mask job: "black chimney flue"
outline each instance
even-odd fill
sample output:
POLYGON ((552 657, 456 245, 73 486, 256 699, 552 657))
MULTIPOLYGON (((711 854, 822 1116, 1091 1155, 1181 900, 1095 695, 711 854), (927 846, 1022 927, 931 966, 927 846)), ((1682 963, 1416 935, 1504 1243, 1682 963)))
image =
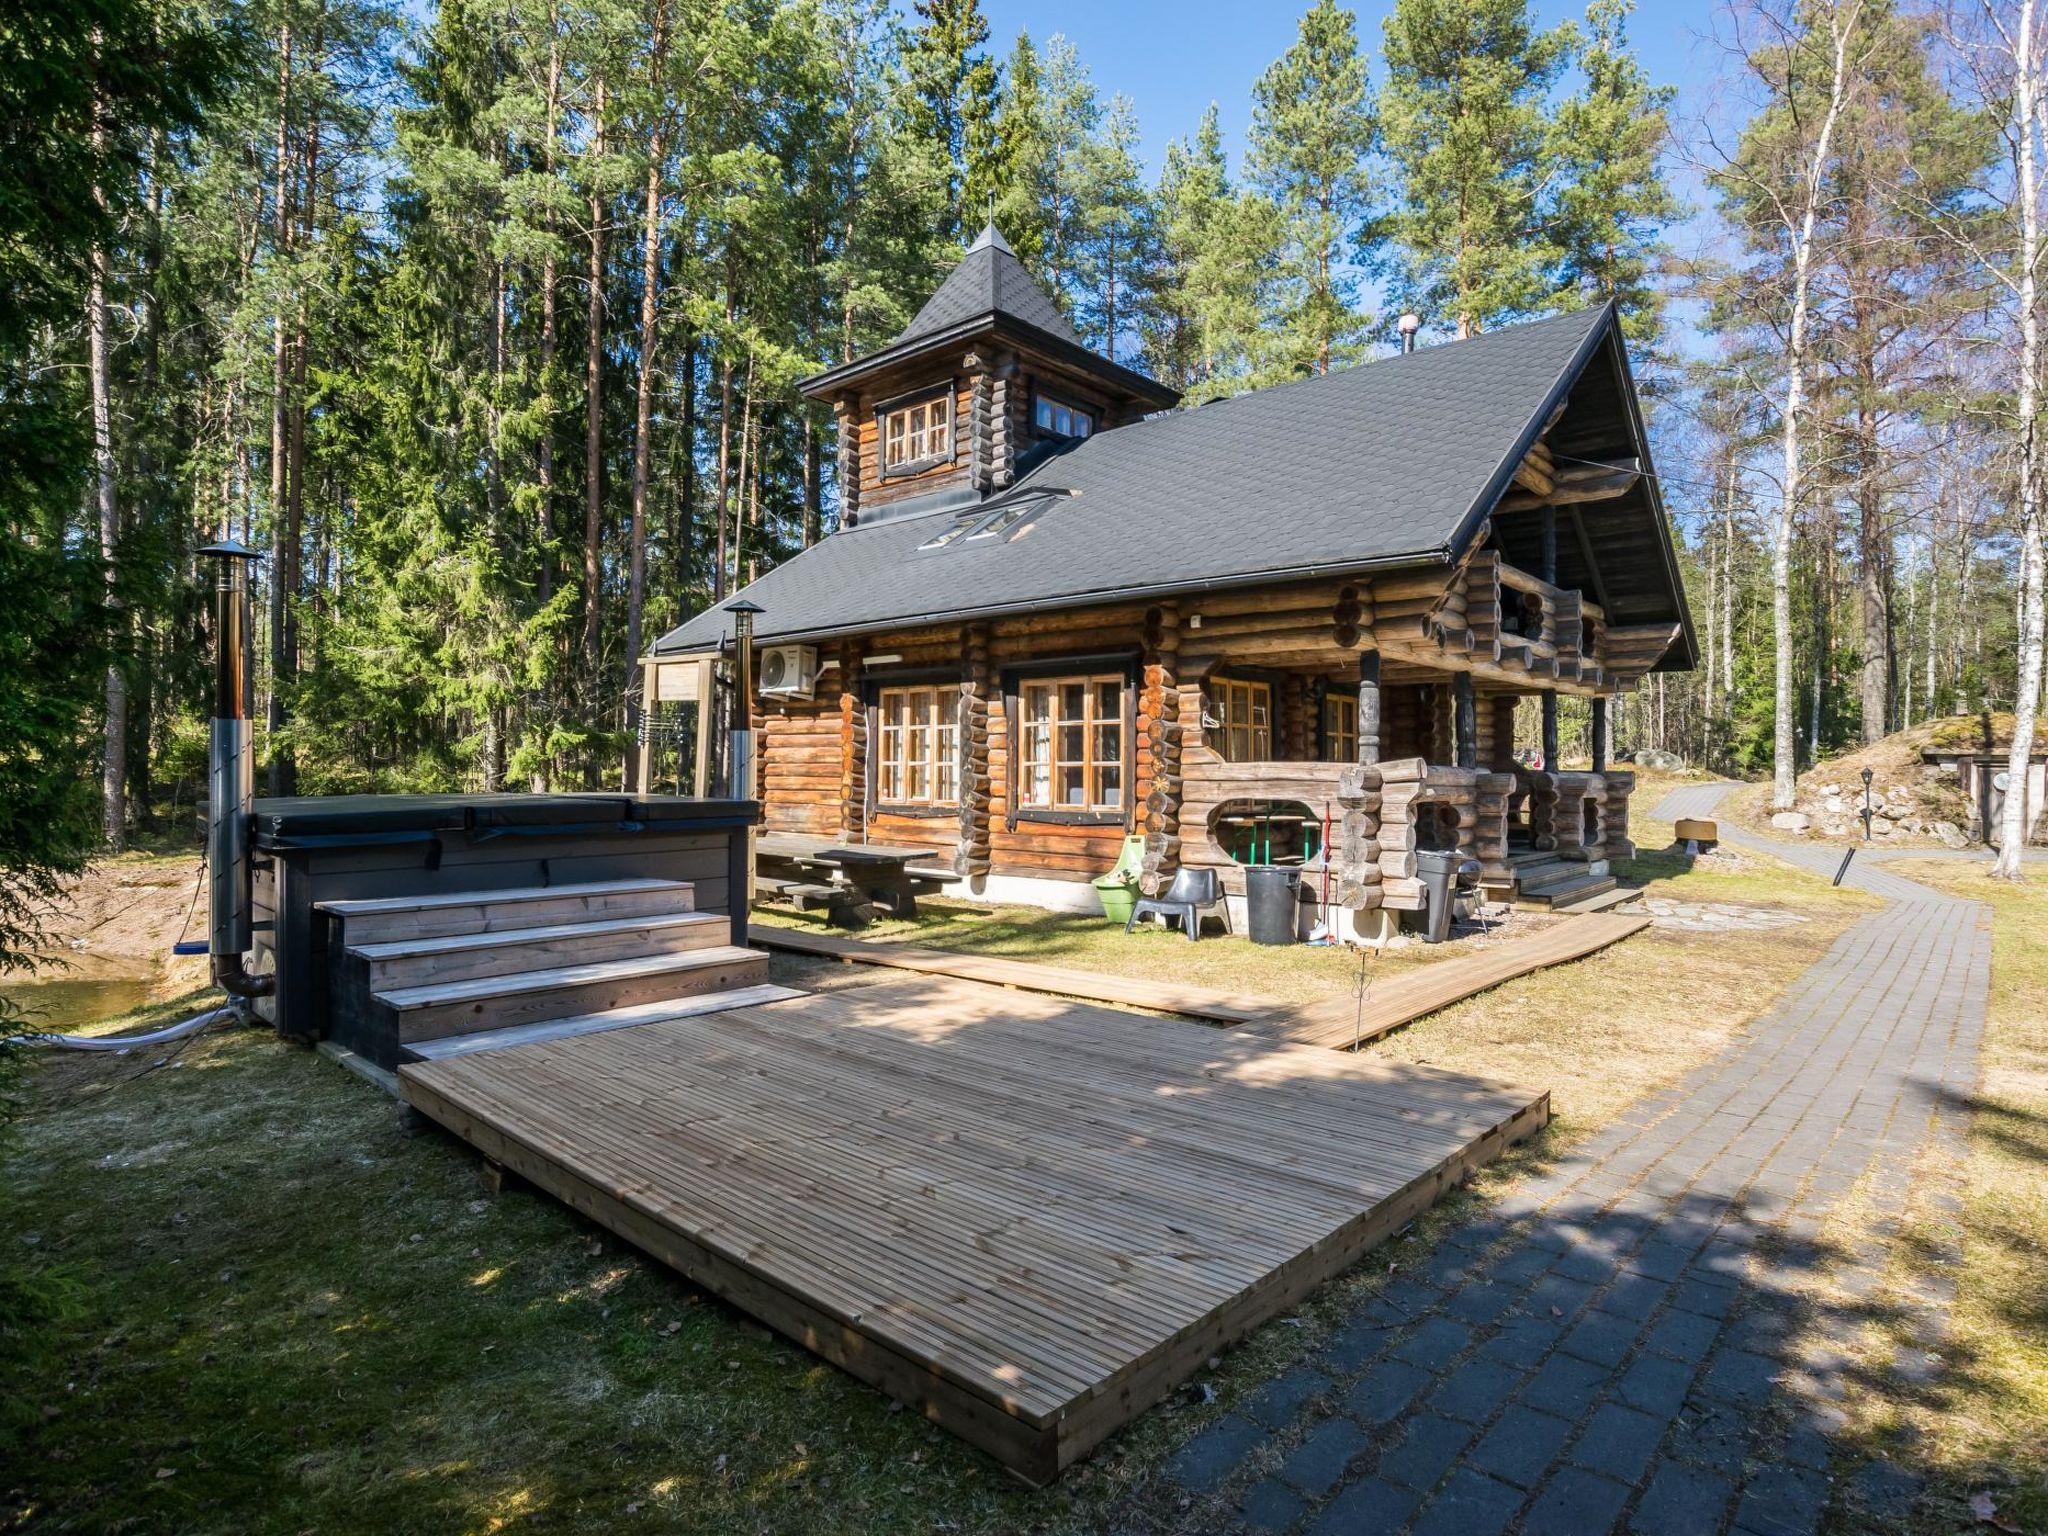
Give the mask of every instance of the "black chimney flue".
POLYGON ((253 800, 253 751, 246 699, 250 663, 248 567, 257 554, 231 539, 197 551, 215 561, 214 598, 215 663, 212 717, 210 729, 207 852, 209 871, 209 949, 215 983, 233 996, 248 998, 270 995, 275 977, 250 975, 244 961, 252 942, 249 837, 253 800))

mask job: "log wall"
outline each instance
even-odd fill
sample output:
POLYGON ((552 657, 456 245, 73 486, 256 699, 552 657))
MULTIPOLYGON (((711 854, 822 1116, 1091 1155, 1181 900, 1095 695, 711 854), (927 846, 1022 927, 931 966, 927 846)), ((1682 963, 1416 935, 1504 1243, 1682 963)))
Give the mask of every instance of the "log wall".
MULTIPOLYGON (((1376 771, 1310 761, 1320 740, 1314 681, 1355 689, 1359 654, 1405 624, 1405 609, 1446 596, 1448 575, 1440 570, 1365 583, 1311 582, 1149 606, 1131 604, 890 633, 823 644, 818 695, 812 700, 761 700, 757 712, 766 826, 779 830, 917 847, 963 874, 1086 880, 1109 869, 1133 829, 1145 835, 1144 887, 1158 891, 1182 862, 1217 866, 1234 892, 1242 889, 1237 867, 1209 835, 1208 818, 1229 799, 1279 799, 1335 808, 1333 875, 1343 905, 1414 906, 1412 854, 1436 829, 1433 816, 1495 877, 1503 875, 1514 709, 1520 691, 1486 678, 1476 709, 1480 770, 1454 768, 1450 651, 1433 670, 1398 652, 1385 652, 1399 679, 1381 686, 1383 762, 1376 771), (1015 671, 1070 657, 1077 668, 1121 667, 1131 676, 1126 814, 1103 823, 1050 819, 1013 804, 1012 709, 1015 671), (872 808, 868 697, 895 674, 915 671, 958 679, 961 802, 931 815, 872 808), (1202 726, 1207 676, 1230 665, 1275 675, 1275 764, 1229 764, 1210 747, 1202 726), (877 668, 875 655, 901 657, 877 668), (1340 786, 1347 767, 1360 776, 1340 786)), ((1610 774, 1596 782, 1566 784, 1571 795, 1599 797, 1604 813, 1599 842, 1589 847, 1560 812, 1557 783, 1525 775, 1539 845, 1593 858, 1624 846, 1630 775, 1610 774)), ((1483 560, 1458 573, 1464 587, 1498 581, 1498 569, 1483 560)), ((990 410, 1012 393, 998 377, 987 389, 990 410)), ((1630 634, 1638 656, 1651 642, 1630 634)))

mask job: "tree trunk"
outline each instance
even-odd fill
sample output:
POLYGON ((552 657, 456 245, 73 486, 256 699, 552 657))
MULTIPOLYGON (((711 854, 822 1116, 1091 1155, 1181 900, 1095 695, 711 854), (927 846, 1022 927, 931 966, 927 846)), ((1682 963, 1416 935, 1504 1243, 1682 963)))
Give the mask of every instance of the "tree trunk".
POLYGON ((601 77, 596 83, 592 150, 593 182, 589 200, 586 327, 586 472, 583 553, 583 650, 585 674, 594 690, 599 682, 603 488, 602 379, 604 308, 605 208, 596 174, 605 153, 605 83, 601 77))
POLYGON ((2007 763, 2008 785, 1993 876, 2016 881, 2023 877, 2022 857, 2029 826, 2028 784, 2042 681, 2044 638, 2044 558, 2041 497, 2040 388, 2041 349, 2038 274, 2041 255, 2040 200, 2043 192, 2035 138, 2041 127, 2042 64, 2037 33, 2037 0, 2022 0, 2013 46, 2012 110, 2018 150, 2016 194, 2020 217, 2018 263, 2021 346, 2018 387, 2021 562, 2019 605, 2019 637, 2013 735, 2007 763))
MULTIPOLYGON (((629 744, 636 739, 640 721, 639 675, 646 558, 646 510, 651 460, 651 418, 658 316, 660 251, 662 230, 661 201, 667 131, 666 103, 661 99, 667 43, 667 9, 665 0, 657 0, 650 44, 650 94, 658 104, 650 136, 644 199, 642 266, 635 428, 628 555, 629 569, 626 633, 625 724, 629 744)), ((630 745, 625 757, 624 784, 629 792, 637 789, 637 753, 630 745)))
MULTIPOLYGON (((283 687, 287 671, 286 630, 287 563, 284 518, 286 487, 288 384, 285 305, 282 290, 273 296, 269 515, 272 547, 269 604, 271 682, 266 714, 269 755, 266 786, 272 796, 284 794, 284 762, 278 739, 285 722, 283 687)), ((288 130, 292 80, 292 32, 289 22, 280 24, 273 202, 273 255, 282 270, 290 250, 288 130)))
MULTIPOLYGON (((125 672, 126 614, 119 588, 117 562, 119 539, 116 462, 112 436, 108 294, 110 260, 106 240, 111 232, 108 197, 103 178, 107 172, 107 103, 96 77, 92 108, 91 132, 95 177, 91 193, 102 231, 91 252, 86 319, 89 337, 89 383, 94 465, 92 506, 97 522, 103 566, 107 633, 112 652, 105 676, 105 700, 102 831, 106 844, 116 852, 125 847, 128 713, 128 692, 125 672)), ((94 66, 97 78, 102 37, 98 27, 93 32, 94 66)))
POLYGON ((1828 104, 1804 179, 1803 202, 1792 243, 1792 309, 1786 344, 1786 380, 1782 411, 1782 457, 1781 500, 1772 535, 1772 581, 1774 640, 1774 741, 1773 810, 1791 810, 1796 798, 1797 744, 1795 729, 1794 641, 1791 602, 1791 551, 1802 484, 1801 414, 1805 408, 1805 375, 1813 245, 1832 138, 1842 110, 1847 74, 1849 43, 1857 12, 1854 5, 1846 12, 1831 6, 1829 13, 1833 58, 1828 104))
POLYGON ((1862 654, 1859 678, 1862 741, 1868 745, 1888 735, 1891 700, 1892 646, 1890 560, 1882 503, 1882 483, 1877 461, 1880 449, 1873 409, 1867 398, 1858 413, 1859 582, 1862 654))
MULTIPOLYGON (((552 218, 547 223, 540 281, 541 330, 539 372, 540 395, 536 474, 537 483, 536 536, 538 547, 537 593, 540 606, 546 606, 552 597, 554 572, 555 401, 554 370, 557 351, 557 261, 552 218)), ((552 7, 549 14, 550 44, 546 92, 543 169, 552 189, 557 172, 556 148, 561 76, 558 15, 552 7)))

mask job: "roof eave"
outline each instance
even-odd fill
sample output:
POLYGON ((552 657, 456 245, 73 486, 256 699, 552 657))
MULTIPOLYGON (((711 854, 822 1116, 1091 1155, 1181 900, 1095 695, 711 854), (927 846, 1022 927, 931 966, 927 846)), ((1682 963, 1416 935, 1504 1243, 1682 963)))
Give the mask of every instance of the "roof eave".
POLYGON ((798 390, 811 399, 827 400, 869 374, 992 333, 1004 333, 1020 339, 1055 357, 1071 361, 1122 386, 1128 395, 1163 410, 1178 404, 1181 394, 1144 374, 1104 358, 1089 349, 994 308, 967 319, 827 369, 798 381, 798 390))
MULTIPOLYGON (((1275 583, 1348 576, 1433 564, 1449 564, 1449 554, 1442 546, 1356 560, 1320 562, 1300 566, 1144 585, 1130 585, 1001 603, 901 615, 879 620, 785 632, 760 637, 763 644, 803 643, 931 625, 967 622, 1016 614, 1101 606, 1118 602, 1149 601, 1204 592, 1232 590, 1275 583)), ((728 637, 722 635, 664 649, 668 636, 656 641, 649 654, 666 658, 722 648, 728 637)), ((727 604, 744 595, 744 589, 703 616, 724 612, 727 604)))

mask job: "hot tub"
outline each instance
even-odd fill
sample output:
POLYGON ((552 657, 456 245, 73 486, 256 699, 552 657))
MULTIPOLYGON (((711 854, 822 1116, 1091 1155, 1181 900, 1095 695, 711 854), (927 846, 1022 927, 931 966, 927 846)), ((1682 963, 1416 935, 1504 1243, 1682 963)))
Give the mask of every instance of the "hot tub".
POLYGON ((746 831, 759 819, 757 801, 592 793, 539 795, 363 795, 256 799, 252 819, 253 972, 277 974, 276 992, 256 1004, 260 1013, 288 1037, 312 1042, 328 1033, 329 933, 318 904, 335 900, 507 889, 640 878, 692 881, 699 910, 729 912, 734 946, 746 944, 746 831))

